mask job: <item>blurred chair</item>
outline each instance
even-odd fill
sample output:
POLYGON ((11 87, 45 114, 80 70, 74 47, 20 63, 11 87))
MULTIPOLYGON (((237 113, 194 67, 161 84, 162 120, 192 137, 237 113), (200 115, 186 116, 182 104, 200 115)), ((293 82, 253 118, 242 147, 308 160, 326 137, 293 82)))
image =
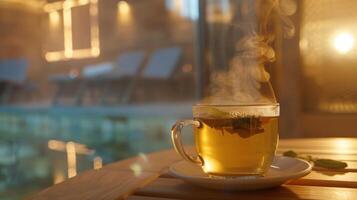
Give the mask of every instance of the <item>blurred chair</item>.
POLYGON ((142 51, 136 51, 134 52, 130 52, 121 54, 117 59, 112 73, 108 74, 104 77, 101 77, 101 88, 103 92, 101 97, 101 103, 105 105, 109 103, 110 96, 114 96, 116 102, 120 103, 122 98, 128 98, 127 96, 131 94, 131 91, 134 86, 136 81, 138 78, 141 69, 145 59, 145 53, 142 51))
POLYGON ((142 79, 149 79, 166 80, 170 78, 178 65, 181 58, 182 53, 182 49, 179 47, 172 47, 170 48, 165 48, 157 50, 153 53, 144 69, 142 76, 142 79))
POLYGON ((72 101, 70 104, 78 105, 82 104, 82 95, 86 92, 87 88, 88 81, 95 78, 109 73, 113 70, 113 66, 111 62, 104 62, 106 63, 101 63, 93 65, 88 66, 83 69, 80 75, 79 72, 66 74, 59 74, 53 75, 49 77, 49 81, 54 82, 57 86, 57 90, 53 100, 53 104, 55 105, 59 104, 61 100, 65 95, 72 101))
POLYGON ((95 96, 94 95, 97 90, 96 90, 100 84, 101 80, 108 76, 112 74, 114 70, 114 64, 111 62, 106 62, 97 64, 93 65, 90 65, 84 68, 81 74, 81 80, 79 88, 75 97, 75 104, 79 105, 83 104, 83 100, 86 94, 89 93, 91 102, 95 100, 95 96))
POLYGON ((87 79, 96 78, 101 76, 105 76, 111 73, 112 73, 113 69, 113 64, 110 62, 105 62, 103 63, 96 64, 94 65, 90 65, 84 68, 81 74, 82 74, 82 78, 87 79))
POLYGON ((177 69, 181 60, 182 54, 182 47, 170 47, 168 48, 162 48, 157 50, 152 54, 143 70, 143 71, 139 77, 128 91, 127 95, 123 96, 122 103, 128 103, 132 96, 132 92, 136 89, 145 89, 145 96, 149 96, 155 93, 159 93, 159 95, 168 91, 169 90, 175 90, 175 82, 173 78, 174 73, 177 69), (150 91, 150 94, 146 93, 150 91))
POLYGON ((86 94, 90 96, 91 101, 95 101, 95 96, 99 96, 100 102, 102 104, 106 104, 108 97, 111 95, 121 96, 120 88, 127 88, 131 83, 133 79, 137 76, 143 62, 145 55, 145 53, 141 51, 122 53, 117 59, 116 62, 106 62, 88 66, 83 69, 80 75, 59 74, 50 77, 50 81, 55 82, 58 86, 58 90, 53 100, 54 104, 58 104, 59 99, 62 95, 65 85, 69 86, 74 91, 71 95, 73 99, 73 104, 78 105, 82 105, 86 94))
POLYGON ((16 89, 21 88, 25 86, 25 82, 27 77, 27 73, 28 63, 26 59, 10 59, 6 60, 0 60, 0 87, 1 103, 9 103, 10 100, 12 96, 13 96, 16 89))
POLYGON ((55 105, 60 104, 60 103, 65 96, 69 96, 69 99, 74 99, 78 89, 78 87, 80 80, 78 73, 70 73, 68 74, 57 74, 49 76, 48 80, 56 85, 56 91, 52 100, 52 104, 55 105), (69 93, 69 95, 67 94, 65 93, 69 93))

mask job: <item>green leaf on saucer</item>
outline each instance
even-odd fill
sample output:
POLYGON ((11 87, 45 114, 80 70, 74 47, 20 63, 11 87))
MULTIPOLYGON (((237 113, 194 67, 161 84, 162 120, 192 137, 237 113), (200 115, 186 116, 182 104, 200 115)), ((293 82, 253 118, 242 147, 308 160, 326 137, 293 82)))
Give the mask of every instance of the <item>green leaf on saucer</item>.
POLYGON ((315 166, 331 169, 343 169, 347 167, 347 163, 340 161, 329 159, 318 159, 314 160, 314 162, 315 166))
POLYGON ((309 162, 313 162, 314 163, 316 167, 320 167, 330 169, 343 169, 347 167, 348 166, 346 162, 339 161, 331 159, 326 159, 314 158, 310 155, 303 156, 299 155, 295 151, 289 150, 290 151, 283 152, 283 156, 291 157, 296 158, 294 157, 305 160, 309 162))

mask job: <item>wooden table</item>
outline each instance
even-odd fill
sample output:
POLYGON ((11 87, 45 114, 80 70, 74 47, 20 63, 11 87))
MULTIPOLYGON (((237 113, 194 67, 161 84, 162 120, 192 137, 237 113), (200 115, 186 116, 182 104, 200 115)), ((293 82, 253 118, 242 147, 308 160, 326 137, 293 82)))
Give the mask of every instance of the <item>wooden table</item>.
POLYGON ((174 178, 167 174, 168 166, 172 163, 182 159, 172 150, 162 151, 146 155, 142 155, 108 165, 99 170, 91 170, 73 178, 44 190, 29 199, 37 200, 48 199, 83 200, 87 199, 94 200, 103 199, 110 200, 115 199, 148 200, 157 199, 161 200, 176 199, 275 199, 357 199, 357 139, 351 138, 326 138, 324 139, 298 139, 280 140, 279 145, 278 154, 291 149, 301 153, 309 154, 321 158, 329 158, 342 160, 348 162, 348 168, 340 170, 315 170, 310 174, 300 179, 292 181, 286 184, 276 188, 257 191, 245 192, 226 192, 211 190, 190 185, 177 178, 174 178))

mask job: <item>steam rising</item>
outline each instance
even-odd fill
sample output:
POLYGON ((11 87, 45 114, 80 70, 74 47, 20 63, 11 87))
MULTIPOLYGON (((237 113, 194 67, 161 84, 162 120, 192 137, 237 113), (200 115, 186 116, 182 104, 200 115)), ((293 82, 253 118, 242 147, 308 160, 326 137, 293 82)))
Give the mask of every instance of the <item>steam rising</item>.
POLYGON ((236 1, 239 10, 234 10, 235 14, 233 19, 238 24, 233 24, 237 31, 239 40, 231 42, 236 42, 235 47, 234 55, 230 62, 228 71, 222 72, 217 72, 212 75, 211 80, 212 84, 210 89, 211 95, 203 100, 200 104, 223 104, 230 105, 245 104, 276 103, 276 99, 270 81, 270 76, 265 67, 266 62, 275 62, 275 53, 271 45, 275 38, 274 32, 274 25, 273 21, 274 17, 280 19, 283 25, 284 37, 293 37, 295 30, 294 25, 288 17, 291 13, 291 9, 297 4, 292 0, 243 0, 241 1, 236 1), (290 8, 289 12, 284 12, 284 8, 290 8))

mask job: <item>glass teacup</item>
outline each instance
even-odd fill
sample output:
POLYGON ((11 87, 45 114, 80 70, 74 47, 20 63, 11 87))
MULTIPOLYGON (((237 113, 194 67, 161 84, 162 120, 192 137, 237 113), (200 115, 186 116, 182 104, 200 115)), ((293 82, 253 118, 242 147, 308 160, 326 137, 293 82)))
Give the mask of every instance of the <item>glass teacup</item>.
POLYGON ((193 120, 181 120, 176 122, 172 129, 171 133, 173 145, 176 151, 186 160, 201 166, 204 172, 210 175, 219 176, 260 176, 264 174, 271 164, 277 147, 278 137, 278 126, 279 104, 265 104, 261 105, 199 105, 193 106, 193 120), (194 126, 195 144, 197 156, 192 156, 187 154, 184 149, 180 138, 181 130, 186 125, 194 126))

